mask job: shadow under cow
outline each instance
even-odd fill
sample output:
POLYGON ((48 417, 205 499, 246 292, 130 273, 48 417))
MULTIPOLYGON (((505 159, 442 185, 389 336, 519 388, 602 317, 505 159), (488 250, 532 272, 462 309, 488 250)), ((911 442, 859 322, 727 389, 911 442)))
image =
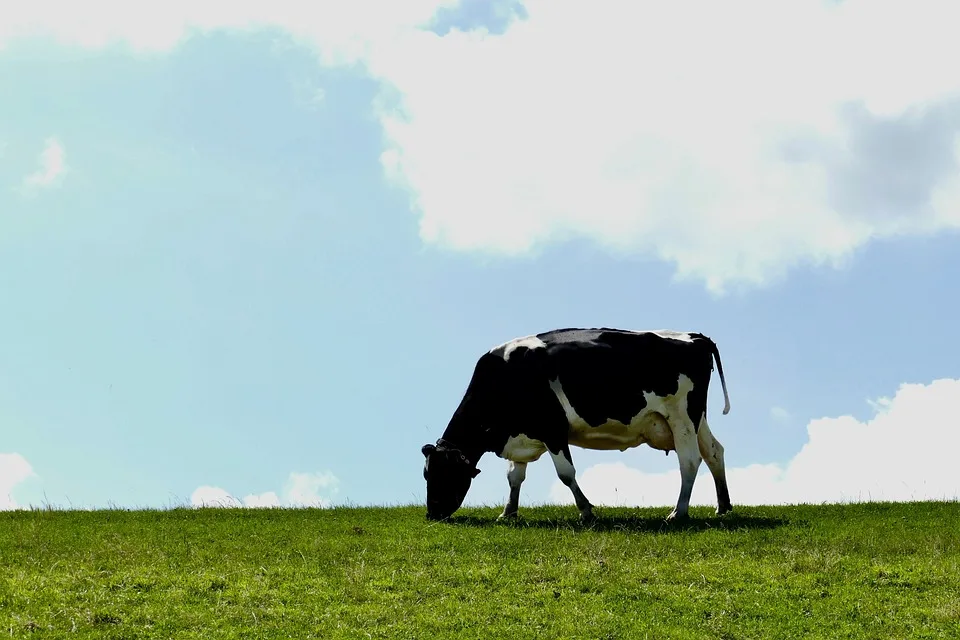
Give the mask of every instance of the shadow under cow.
POLYGON ((495 516, 463 515, 453 516, 442 522, 457 526, 486 527, 498 526, 515 528, 564 529, 579 531, 662 533, 717 530, 726 531, 767 530, 798 523, 782 518, 732 512, 721 517, 712 516, 702 517, 691 516, 685 519, 669 522, 663 517, 646 515, 616 514, 604 515, 599 513, 591 522, 581 522, 576 514, 569 517, 535 517, 527 518, 521 515, 513 519, 498 520, 495 516))

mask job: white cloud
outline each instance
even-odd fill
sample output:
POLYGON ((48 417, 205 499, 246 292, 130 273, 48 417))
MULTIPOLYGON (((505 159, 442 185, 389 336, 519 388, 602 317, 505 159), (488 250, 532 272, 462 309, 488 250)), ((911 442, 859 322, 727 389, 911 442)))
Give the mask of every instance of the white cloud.
MULTIPOLYGON (((934 190, 931 196, 931 201, 934 207, 946 216, 952 215, 952 224, 960 227, 960 171, 955 171, 952 176, 941 182, 934 190)), ((960 165, 960 136, 954 140, 953 151, 953 156, 958 159, 960 165)))
POLYGON ((22 455, 15 453, 0 453, 0 510, 11 510, 19 507, 12 495, 14 487, 31 477, 35 475, 31 465, 22 455))
POLYGON ((260 494, 252 494, 244 497, 243 502, 246 507, 276 507, 281 506, 281 501, 279 497, 276 493, 271 491, 260 494))
POLYGON ((194 490, 191 496, 191 505, 199 507, 226 507, 241 506, 242 503, 222 488, 208 485, 203 485, 194 490))
POLYGON ((23 181, 23 186, 29 189, 42 188, 48 188, 56 185, 58 181, 67 170, 66 161, 66 154, 64 148, 58 139, 50 136, 44 143, 44 147, 39 156, 39 168, 34 172, 26 176, 23 181))
POLYGON ((183 41, 194 30, 234 29, 245 30, 267 27, 278 27, 289 32, 305 43, 317 46, 328 63, 353 63, 368 55, 372 43, 391 40, 398 31, 409 30, 430 20, 438 7, 456 4, 450 0, 409 0, 387 4, 379 0, 356 0, 352 2, 323 2, 305 4, 297 0, 277 0, 267 3, 246 0, 239 2, 224 0, 174 0, 160 4, 134 6, 110 0, 90 0, 81 7, 70 0, 38 0, 4 8, 4 18, 0 25, 0 47, 12 40, 29 37, 51 37, 61 43, 89 48, 100 48, 117 44, 125 45, 139 53, 153 53, 169 51, 183 41))
POLYGON ((76 3, 46 0, 6 9, 0 39, 42 32, 84 47, 123 41, 140 51, 167 50, 192 29, 280 27, 317 49, 324 64, 359 63, 400 97, 380 103, 386 146, 381 160, 389 177, 408 188, 424 241, 452 249, 518 255, 566 238, 586 237, 614 251, 649 254, 675 263, 678 276, 700 280, 717 293, 733 285, 764 285, 798 264, 840 264, 859 247, 876 238, 933 233, 960 226, 960 153, 939 153, 939 146, 958 141, 956 119, 931 134, 925 117, 960 96, 960 75, 951 72, 950 60, 960 59, 960 40, 953 32, 954 3, 944 0, 846 0, 842 2, 735 0, 723 3, 602 0, 589 6, 570 0, 526 0, 527 20, 517 21, 501 36, 453 31, 443 37, 420 29, 441 5, 456 5, 454 0, 419 0, 392 3, 370 0, 340 3, 185 1, 126 8, 110 0, 76 3), (882 142, 891 125, 905 129, 910 151, 882 142), (922 152, 938 158, 932 165, 915 161, 922 152))
POLYGON ((307 506, 329 506, 330 500, 329 495, 336 494, 339 490, 339 481, 330 471, 322 473, 291 473, 285 491, 286 500, 291 504, 307 506))
POLYGON ((858 100, 867 106, 866 117, 895 117, 958 95, 960 76, 948 72, 942 61, 960 57, 960 42, 948 26, 953 4, 847 0, 835 6, 812 2, 595 2, 596 21, 588 19, 581 3, 532 0, 527 3, 530 20, 515 24, 502 38, 453 33, 447 37, 411 36, 402 49, 374 62, 375 72, 400 87, 404 113, 385 112, 383 120, 390 148, 383 156, 385 167, 414 194, 424 240, 457 249, 520 254, 549 241, 583 235, 617 251, 641 251, 676 263, 679 275, 700 279, 718 293, 731 283, 761 284, 802 262, 839 263, 856 248, 876 237, 931 232, 960 224, 956 209, 938 202, 889 215, 874 210, 846 211, 835 200, 841 169, 865 161, 853 143, 853 127, 840 107, 858 100), (791 147, 812 148, 803 161, 790 161, 791 147))
MULTIPOLYGON (((941 379, 928 384, 903 384, 892 399, 883 398, 873 404, 875 416, 863 423, 850 416, 817 419, 808 423, 808 441, 787 464, 756 464, 741 468, 727 468, 728 483, 734 504, 778 504, 889 500, 898 501, 960 499, 960 476, 956 472, 956 453, 960 448, 960 421, 956 407, 960 392, 960 380, 941 379)), ((679 471, 651 474, 614 462, 590 467, 581 474, 578 481, 586 495, 596 504, 666 506, 675 504, 680 484, 679 471)), ((703 464, 693 491, 692 504, 715 505, 716 495, 712 477, 703 464)), ((550 489, 551 501, 572 504, 569 490, 557 480, 550 489)), ((723 441, 722 431, 715 431, 718 438, 723 441)))
POLYGON ((327 507, 331 505, 333 496, 339 492, 339 480, 331 471, 312 473, 292 472, 289 476, 281 497, 273 491, 257 494, 250 494, 239 500, 223 488, 206 485, 198 487, 191 495, 191 505, 197 507, 245 507, 254 508, 286 506, 291 507, 327 507))

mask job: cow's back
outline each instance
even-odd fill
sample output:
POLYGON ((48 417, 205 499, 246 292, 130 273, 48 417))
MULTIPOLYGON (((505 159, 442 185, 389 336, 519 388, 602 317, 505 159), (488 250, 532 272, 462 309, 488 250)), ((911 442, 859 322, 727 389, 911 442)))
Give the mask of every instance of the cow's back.
POLYGON ((559 380, 570 402, 585 421, 592 425, 599 425, 609 417, 627 423, 645 406, 644 394, 665 397, 677 393, 683 375, 689 378, 694 387, 691 402, 705 407, 706 393, 712 369, 711 342, 700 334, 656 332, 638 332, 610 329, 563 329, 538 335, 544 344, 544 374, 548 380, 559 380))

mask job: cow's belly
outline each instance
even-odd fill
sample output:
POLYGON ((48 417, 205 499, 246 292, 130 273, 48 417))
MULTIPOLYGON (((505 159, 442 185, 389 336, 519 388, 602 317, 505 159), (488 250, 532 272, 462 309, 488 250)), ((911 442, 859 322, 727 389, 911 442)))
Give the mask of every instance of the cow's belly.
POLYGON ((624 450, 646 444, 657 449, 666 451, 675 450, 673 435, 665 416, 680 411, 681 401, 685 407, 685 398, 693 385, 686 376, 681 376, 678 382, 678 390, 677 394, 662 398, 651 393, 644 393, 645 405, 627 424, 610 418, 605 423, 595 426, 588 424, 577 412, 564 391, 559 379, 552 380, 550 385, 565 413, 569 427, 568 434, 568 443, 582 448, 604 450, 624 450))
POLYGON ((586 449, 609 450, 624 450, 646 444, 657 449, 666 451, 675 450, 673 435, 666 420, 662 414, 654 410, 645 409, 627 424, 614 420, 609 420, 605 423, 594 428, 578 417, 570 421, 568 440, 570 444, 586 449))

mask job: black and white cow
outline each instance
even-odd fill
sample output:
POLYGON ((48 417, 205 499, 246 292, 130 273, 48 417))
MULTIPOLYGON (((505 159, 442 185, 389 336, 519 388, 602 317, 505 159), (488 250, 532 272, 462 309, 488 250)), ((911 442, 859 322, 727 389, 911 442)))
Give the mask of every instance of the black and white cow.
POLYGON ((475 466, 486 451, 508 460, 507 478, 511 492, 500 518, 517 515, 520 489, 528 465, 549 451, 560 480, 569 487, 584 521, 592 518, 592 506, 578 486, 569 445, 590 449, 622 451, 645 443, 661 451, 677 451, 682 479, 677 505, 667 519, 686 517, 693 485, 703 458, 715 479, 719 516, 732 509, 726 480, 722 445, 713 437, 706 419, 708 388, 715 358, 725 398, 724 415, 731 409, 716 343, 702 334, 668 331, 632 331, 604 329, 562 329, 516 339, 494 348, 479 358, 467 390, 439 441, 421 447, 425 460, 423 472, 427 485, 427 518, 446 519, 460 507, 473 480, 480 471, 475 466))

